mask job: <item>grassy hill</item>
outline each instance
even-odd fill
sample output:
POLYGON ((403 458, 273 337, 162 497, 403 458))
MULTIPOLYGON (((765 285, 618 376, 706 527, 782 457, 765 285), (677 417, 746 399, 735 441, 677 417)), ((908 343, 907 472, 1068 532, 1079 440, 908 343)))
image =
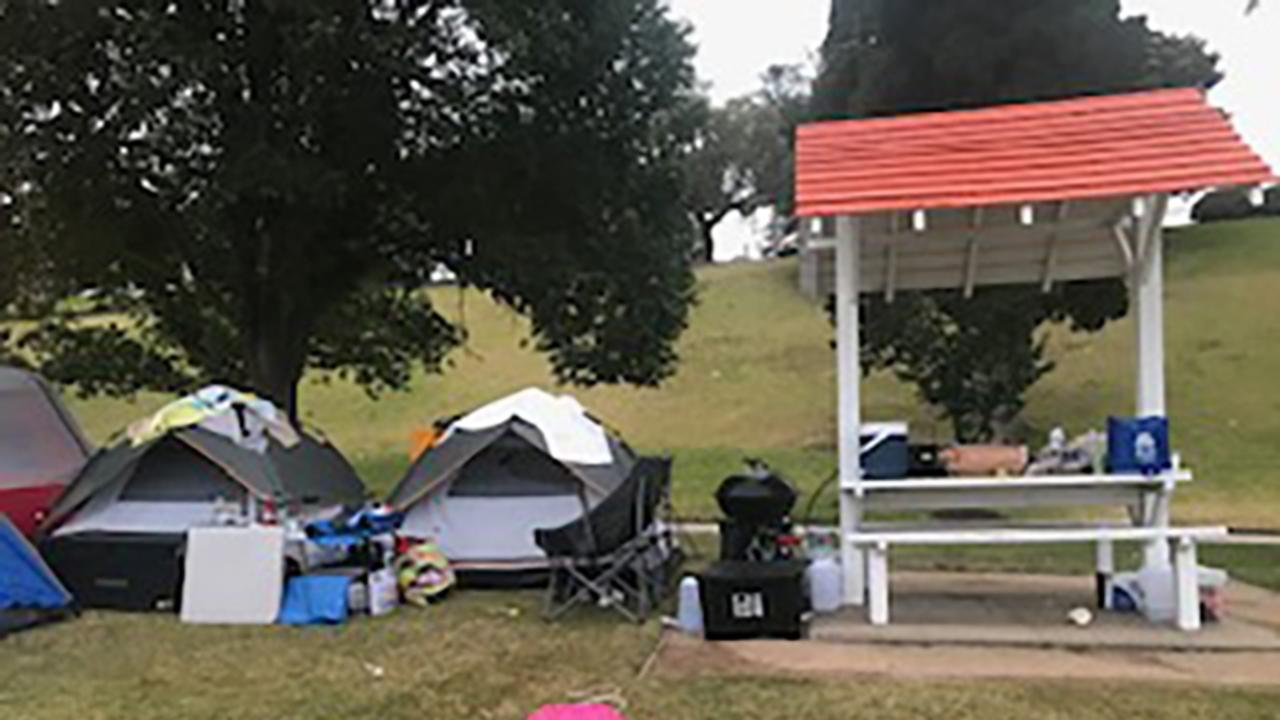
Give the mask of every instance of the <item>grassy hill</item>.
MULTIPOLYGON (((683 360, 678 374, 660 389, 605 387, 575 392, 583 402, 642 449, 672 451, 677 457, 677 503, 686 515, 714 515, 710 491, 744 453, 762 454, 803 486, 811 488, 834 470, 835 384, 831 329, 821 309, 795 292, 793 262, 717 266, 701 272, 701 299, 679 348, 683 360)), ((1169 240, 1166 313, 1169 398, 1175 444, 1198 476, 1177 501, 1175 511, 1180 518, 1226 521, 1235 525, 1280 527, 1280 221, 1259 220, 1199 227, 1172 233, 1169 240)), ((544 359, 520 345, 528 326, 520 317, 472 291, 437 290, 433 298, 467 326, 471 339, 444 376, 418 377, 409 391, 372 399, 348 383, 319 376, 309 377, 302 391, 303 414, 352 455, 372 487, 385 491, 404 469, 408 431, 438 416, 457 413, 527 385, 555 386, 544 359)), ((1051 426, 1062 423, 1071 433, 1102 426, 1108 414, 1126 414, 1132 407, 1134 364, 1132 327, 1126 319, 1095 335, 1077 336, 1058 329, 1048 330, 1058 368, 1033 389, 1024 419, 1034 445, 1051 426)), ((915 401, 911 389, 880 375, 863 385, 866 417, 910 419, 915 435, 945 440, 948 426, 915 401)), ((99 440, 163 400, 146 394, 131 402, 97 399, 72 403, 91 434, 99 440)))

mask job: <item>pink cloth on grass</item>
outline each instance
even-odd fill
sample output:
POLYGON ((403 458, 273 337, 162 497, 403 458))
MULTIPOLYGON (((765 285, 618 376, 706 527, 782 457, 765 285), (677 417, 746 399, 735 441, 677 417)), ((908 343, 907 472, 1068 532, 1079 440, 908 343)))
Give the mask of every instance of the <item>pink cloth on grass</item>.
POLYGON ((542 707, 532 714, 528 716, 527 720, 626 720, 624 716, 611 706, 597 703, 584 704, 547 705, 542 707))

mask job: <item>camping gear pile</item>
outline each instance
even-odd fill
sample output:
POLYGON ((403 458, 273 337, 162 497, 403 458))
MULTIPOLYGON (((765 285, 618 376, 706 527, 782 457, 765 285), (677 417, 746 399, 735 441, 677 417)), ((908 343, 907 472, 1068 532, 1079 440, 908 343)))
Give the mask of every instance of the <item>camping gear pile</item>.
POLYGON ((1091 430, 1069 439, 1063 427, 1055 427, 1049 434, 1047 443, 1033 455, 1024 444, 957 444, 946 446, 909 442, 908 425, 904 422, 863 423, 861 427, 862 477, 867 480, 921 479, 935 477, 992 477, 1078 475, 1116 473, 1155 474, 1172 468, 1167 419, 1159 416, 1130 418, 1108 417, 1106 434, 1091 430))
POLYGON ((177 399, 129 426, 92 455, 71 418, 42 379, 0 367, 0 633, 55 618, 79 607, 177 611, 185 623, 342 623, 355 614, 385 615, 403 603, 424 607, 444 600, 459 580, 455 568, 504 583, 552 578, 549 604, 568 607, 581 601, 612 603, 642 617, 661 594, 677 546, 664 520, 669 512, 670 460, 638 458, 622 440, 589 415, 573 398, 528 389, 437 425, 428 438, 418 433, 413 463, 386 505, 367 502, 365 487, 348 461, 323 436, 295 424, 268 400, 218 384, 177 399), (35 533, 43 559, 22 535, 35 533), (28 487, 41 496, 29 501, 28 487))

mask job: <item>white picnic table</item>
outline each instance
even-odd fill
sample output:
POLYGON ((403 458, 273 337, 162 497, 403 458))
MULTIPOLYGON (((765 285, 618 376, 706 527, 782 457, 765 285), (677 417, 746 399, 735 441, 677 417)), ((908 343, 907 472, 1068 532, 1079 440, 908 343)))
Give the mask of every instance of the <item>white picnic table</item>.
POLYGON ((1112 546, 1114 542, 1135 541, 1175 545, 1171 593, 1175 599, 1175 624, 1183 631, 1196 631, 1201 625, 1197 571, 1197 542, 1226 537, 1227 529, 1222 526, 1182 527, 1111 527, 1100 525, 1072 527, 982 527, 962 529, 948 528, 915 530, 863 531, 848 535, 846 541, 867 552, 868 619, 874 625, 887 625, 890 618, 888 552, 891 545, 931 545, 935 546, 1070 543, 1088 543, 1097 545, 1098 571, 1108 573, 1113 569, 1112 546))
MULTIPOLYGON (((880 295, 886 304, 908 291, 947 291, 969 297, 989 286, 1024 285, 1049 293, 1062 283, 1119 278, 1126 282, 1135 338, 1135 403, 1115 414, 1167 417, 1165 384, 1162 227, 1171 192, 1269 182, 1275 176, 1198 90, 1170 90, 897 117, 810 123, 799 127, 796 138, 796 207, 802 248, 834 227, 834 306, 836 321, 841 561, 846 605, 866 604, 864 524, 869 512, 969 508, 1051 508, 1086 505, 1125 507, 1136 530, 1130 536, 1145 541, 1144 566, 1169 567, 1170 500, 1177 486, 1191 479, 1181 469, 1155 475, 1086 475, 1025 478, 868 479, 862 476, 861 327, 865 296, 880 295), (1177 153, 1149 153, 1145 147, 1153 141, 1172 147, 1216 147, 1215 156, 1232 159, 1214 163, 1188 163, 1177 153), (1149 122, 1159 135, 1130 132, 1136 117, 1149 122)), ((1098 524, 1082 524, 1071 536, 1105 541, 1117 532, 1098 524)), ((1045 536, 1012 534, 1001 538, 1039 542, 1045 536)))
POLYGON ((872 625, 888 623, 888 548, 893 545, 936 545, 1068 543, 1095 543, 1098 573, 1110 573, 1114 570, 1112 543, 1118 541, 1144 542, 1146 564, 1169 564, 1172 556, 1179 609, 1176 623, 1184 630, 1199 629, 1198 605, 1193 599, 1196 540, 1226 536, 1225 528, 1171 528, 1168 513, 1176 486, 1192 481, 1192 474, 1183 468, 1155 474, 1083 474, 1036 476, 918 478, 858 481, 844 490, 845 509, 851 511, 842 518, 842 541, 855 553, 851 583, 857 596, 853 605, 867 604, 872 625), (1118 506, 1127 510, 1131 526, 1125 527, 1105 519, 1076 520, 1012 525, 1005 519, 956 523, 929 522, 887 524, 869 521, 868 513, 968 509, 1049 509, 1082 506, 1118 506), (1179 553, 1170 553, 1170 540, 1188 546, 1179 553))

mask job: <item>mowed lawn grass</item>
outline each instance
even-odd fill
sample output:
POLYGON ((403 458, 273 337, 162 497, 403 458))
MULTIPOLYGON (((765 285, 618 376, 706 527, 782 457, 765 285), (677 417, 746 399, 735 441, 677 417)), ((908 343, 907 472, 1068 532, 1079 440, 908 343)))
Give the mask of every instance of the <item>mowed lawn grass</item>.
MULTIPOLYGON (((713 266, 700 271, 700 300, 679 346, 682 362, 676 375, 658 388, 604 387, 571 390, 595 413, 645 451, 670 452, 677 457, 675 495, 682 516, 707 519, 717 514, 710 494, 721 478, 736 470, 743 455, 763 456, 807 491, 834 472, 835 380, 831 328, 822 308, 796 292, 794 261, 713 266)), ((1227 522, 1236 526, 1280 528, 1280 220, 1257 220, 1187 228, 1169 233, 1166 317, 1169 403, 1175 445, 1196 473, 1196 481, 1180 493, 1174 510, 1180 520, 1227 522)), ((405 469, 409 431, 438 417, 456 414, 530 384, 556 389, 546 360, 525 344, 529 327, 521 317, 474 292, 447 288, 431 291, 433 302, 467 328, 470 339, 445 374, 415 377, 411 389, 371 398, 349 382, 319 375, 308 376, 301 393, 304 418, 330 435, 353 459, 375 493, 386 492, 405 469)), ((1104 426, 1106 415, 1131 413, 1135 362, 1132 323, 1124 318, 1096 334, 1076 335, 1059 328, 1047 328, 1057 369, 1032 389, 1024 418, 1029 442, 1037 446, 1051 427, 1061 423, 1072 434, 1104 426)), ((947 441, 949 428, 904 385, 878 373, 864 382, 865 417, 908 419, 916 438, 947 441)), ((146 393, 131 401, 100 399, 73 402, 74 409, 94 438, 102 439, 164 400, 146 393)), ((829 496, 819 503, 820 516, 829 516, 835 505, 829 496)))
POLYGON ((1265 689, 1221 690, 1109 683, 899 682, 880 677, 861 681, 756 677, 675 677, 663 674, 637 677, 657 645, 658 625, 633 626, 601 612, 586 612, 551 626, 537 617, 539 594, 527 592, 462 592, 430 610, 407 609, 385 618, 359 620, 337 628, 209 627, 182 625, 173 616, 91 612, 74 621, 12 637, 0 644, 0 717, 36 719, 285 718, 400 719, 521 718, 541 704, 605 696, 624 699, 631 720, 875 718, 879 719, 1035 717, 1052 718, 1252 718, 1272 716, 1280 693, 1265 689))
MULTIPOLYGON (((74 620, 11 637, 0 642, 0 717, 33 720, 329 718, 355 720, 497 718, 518 720, 542 704, 602 696, 623 700, 630 720, 698 720, 710 718, 757 718, 765 720, 873 718, 877 720, 984 718, 1249 718, 1274 717, 1280 692, 1270 689, 1223 689, 1099 682, 920 682, 884 678, 842 679, 654 674, 640 675, 658 643, 659 623, 637 626, 601 609, 586 610, 553 625, 539 618, 540 594, 532 591, 462 591, 430 609, 407 608, 385 618, 362 618, 340 627, 315 628, 191 626, 170 615, 90 612, 74 620)), ((1066 549, 1048 549, 1042 554, 973 559, 981 569, 1043 569, 1046 560, 1089 569, 1088 558, 1066 549)), ((932 567, 940 560, 908 553, 897 566, 932 567)), ((1252 549, 1229 549, 1249 564, 1262 561, 1252 549)))

